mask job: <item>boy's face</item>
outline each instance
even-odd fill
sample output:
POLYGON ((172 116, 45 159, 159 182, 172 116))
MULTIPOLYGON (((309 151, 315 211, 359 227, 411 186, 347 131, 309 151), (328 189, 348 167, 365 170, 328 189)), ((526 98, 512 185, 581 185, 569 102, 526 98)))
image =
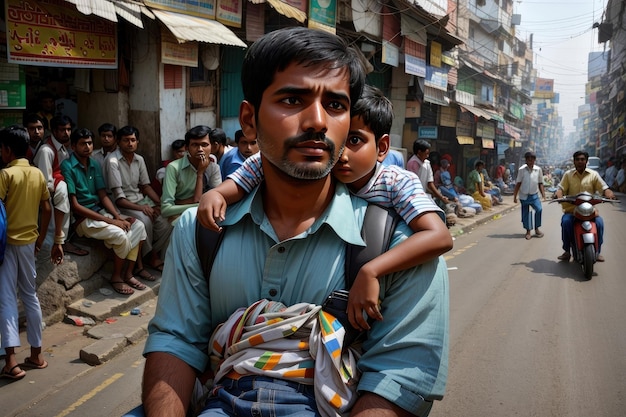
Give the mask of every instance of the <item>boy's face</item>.
POLYGON ((383 160, 388 150, 389 140, 389 136, 385 135, 381 138, 377 145, 375 136, 371 129, 364 122, 360 115, 352 118, 349 132, 343 153, 334 167, 332 172, 336 179, 344 183, 349 184, 349 188, 353 190, 357 190, 363 187, 369 181, 374 170, 376 166, 376 162, 383 160))
POLYGON ((93 150, 93 140, 90 136, 86 138, 80 138, 75 145, 72 145, 72 148, 78 157, 83 158, 88 158, 91 154, 93 150))
POLYGON ((188 152, 190 160, 195 160, 193 159, 201 160, 208 157, 211 152, 211 145, 208 134, 204 138, 191 138, 189 142, 188 148, 188 152))
POLYGON ((179 159, 185 156, 186 152, 186 147, 182 146, 184 147, 174 150, 173 151, 173 158, 175 159, 179 159))
POLYGON ((139 140, 136 138, 135 134, 123 136, 119 139, 118 145, 124 154, 131 154, 136 152, 139 140))
POLYGON ((27 123, 27 130, 29 134, 31 144, 35 145, 43 139, 44 131, 44 127, 41 121, 35 121, 37 122, 27 123))
POLYGON ((116 140, 115 137, 111 131, 103 131, 100 135, 100 140, 103 148, 108 149, 114 148, 116 144, 116 140))

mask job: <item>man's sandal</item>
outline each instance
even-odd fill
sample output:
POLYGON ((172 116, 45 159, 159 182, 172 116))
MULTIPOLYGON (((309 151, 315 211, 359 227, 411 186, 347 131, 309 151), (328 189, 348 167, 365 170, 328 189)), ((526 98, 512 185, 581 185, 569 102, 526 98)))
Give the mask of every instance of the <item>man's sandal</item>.
POLYGON ((114 290, 118 293, 122 295, 132 295, 135 291, 127 285, 126 282, 122 281, 110 281, 110 283, 114 290))
POLYGON ((26 373, 25 371, 20 368, 20 365, 16 365, 7 371, 6 366, 2 368, 2 371, 0 375, 0 378, 4 378, 14 380, 19 380, 25 377, 26 373), (14 373, 15 369, 20 369, 20 372, 14 373))
POLYGON ((143 280, 149 281, 151 282, 156 281, 156 277, 155 277, 148 271, 144 268, 140 268, 142 269, 134 270, 133 275, 143 280))
POLYGON ((145 290, 147 286, 137 280, 134 276, 129 277, 131 278, 126 278, 124 282, 130 286, 131 287, 137 290, 145 290))

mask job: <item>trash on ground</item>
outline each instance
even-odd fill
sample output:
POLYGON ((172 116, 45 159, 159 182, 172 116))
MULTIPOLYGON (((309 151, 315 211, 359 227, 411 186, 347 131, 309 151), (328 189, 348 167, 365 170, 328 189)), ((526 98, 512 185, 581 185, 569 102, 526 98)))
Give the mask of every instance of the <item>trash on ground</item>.
POLYGON ((66 323, 73 324, 77 326, 91 325, 95 325, 96 324, 94 320, 92 318, 88 317, 84 317, 72 315, 67 315, 64 320, 66 323))

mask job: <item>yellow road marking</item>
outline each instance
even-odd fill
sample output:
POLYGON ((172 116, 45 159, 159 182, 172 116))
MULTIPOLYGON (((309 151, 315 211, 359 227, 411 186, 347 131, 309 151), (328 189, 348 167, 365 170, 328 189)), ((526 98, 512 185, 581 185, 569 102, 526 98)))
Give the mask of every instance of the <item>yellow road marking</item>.
POLYGON ((106 380, 101 384, 88 393, 83 396, 82 397, 59 414, 54 417, 64 417, 68 415, 75 410, 80 406, 92 398, 124 375, 121 373, 117 373, 112 376, 106 380))

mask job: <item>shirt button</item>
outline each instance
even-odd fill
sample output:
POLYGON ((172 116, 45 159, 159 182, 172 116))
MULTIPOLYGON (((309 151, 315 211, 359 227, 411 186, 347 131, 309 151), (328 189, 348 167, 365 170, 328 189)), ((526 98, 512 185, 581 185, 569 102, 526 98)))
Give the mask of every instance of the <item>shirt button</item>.
POLYGON ((278 253, 282 253, 281 254, 285 252, 286 248, 285 250, 285 247, 282 247, 282 246, 278 248, 278 253))
POLYGON ((278 291, 275 289, 270 289, 269 292, 270 296, 272 296, 272 297, 277 295, 278 291))

